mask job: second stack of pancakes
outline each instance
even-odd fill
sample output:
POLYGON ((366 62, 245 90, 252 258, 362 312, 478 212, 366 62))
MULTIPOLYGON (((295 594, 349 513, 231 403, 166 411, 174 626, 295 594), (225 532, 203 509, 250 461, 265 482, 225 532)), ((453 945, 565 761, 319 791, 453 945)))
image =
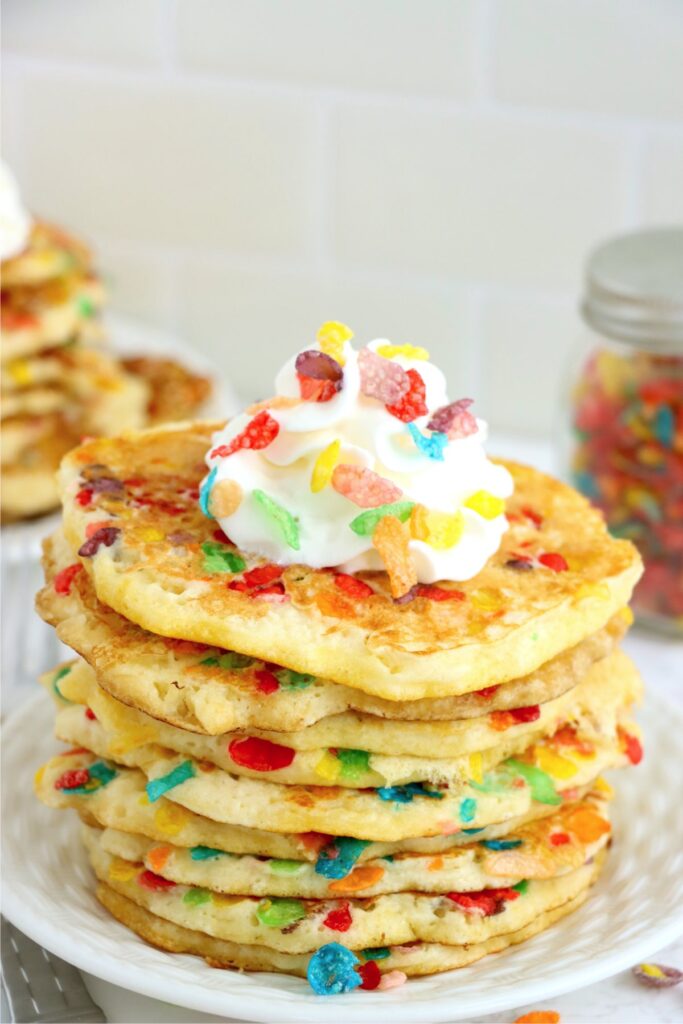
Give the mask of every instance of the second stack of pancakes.
MULTIPOLYGON (((501 679, 454 696, 393 700, 285 665, 265 661, 250 654, 201 643, 192 624, 193 639, 151 633, 97 597, 106 573, 91 572, 94 559, 108 559, 112 544, 130 545, 137 563, 126 570, 145 585, 155 546, 174 545, 184 563, 199 566, 186 593, 203 591, 207 605, 218 580, 254 598, 253 636, 261 629, 258 609, 297 585, 297 573, 243 557, 195 506, 202 464, 215 424, 144 436, 124 442, 95 442, 71 455, 68 473, 80 473, 77 484, 65 486, 66 533, 58 532, 45 545, 46 584, 38 598, 38 610, 79 658, 58 667, 43 680, 56 701, 56 735, 74 749, 44 765, 36 782, 38 796, 51 806, 75 808, 85 824, 84 839, 98 881, 97 896, 113 915, 157 947, 202 955, 213 965, 304 974, 313 952, 332 942, 354 950, 365 988, 382 986, 386 976, 432 973, 466 964, 539 933, 582 902, 604 861, 610 836, 608 805, 611 792, 601 772, 641 759, 637 728, 628 716, 642 689, 636 669, 618 647, 630 621, 628 594, 639 569, 634 555, 617 607, 606 583, 576 583, 576 600, 587 602, 582 637, 522 678, 511 679, 501 664, 501 679), (78 489, 90 489, 92 525, 77 552, 75 523, 78 489), (184 483, 170 500, 161 476, 173 462, 184 483), (167 453, 163 469, 154 466, 153 451, 167 453)), ((534 480, 538 492, 561 485, 520 469, 518 487, 507 508, 511 526, 498 560, 511 589, 520 587, 514 553, 558 535, 558 520, 542 526, 542 510, 530 507, 525 481, 534 480)), ((462 586, 471 612, 471 635, 503 615, 505 596, 475 578, 462 586)), ((329 575, 329 586, 349 608, 378 596, 383 574, 358 576, 329 575)), ((426 587, 420 595, 426 628, 448 599, 448 590, 426 587)), ((586 505, 605 574, 609 579, 611 541, 586 505)), ((563 487, 563 501, 582 501, 563 487)), ((318 629, 334 628, 319 616, 318 629)), ((155 601, 153 579, 145 593, 155 601)))

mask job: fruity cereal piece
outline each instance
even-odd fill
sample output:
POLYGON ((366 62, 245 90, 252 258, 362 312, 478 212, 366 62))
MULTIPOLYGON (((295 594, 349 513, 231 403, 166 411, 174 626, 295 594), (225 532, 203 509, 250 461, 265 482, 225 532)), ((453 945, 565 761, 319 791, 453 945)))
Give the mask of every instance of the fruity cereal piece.
POLYGON ((314 464, 311 479, 310 489, 313 493, 317 493, 324 489, 331 481, 335 468, 339 460, 341 445, 341 441, 337 439, 324 448, 318 456, 314 464))
POLYGON ((363 395, 374 398, 387 405, 394 404, 400 401, 407 393, 411 386, 411 381, 406 371, 399 364, 383 358, 371 350, 364 347, 358 354, 358 363, 360 374, 360 388, 363 395))
POLYGON ((426 361, 430 358, 429 353, 426 349, 420 346, 414 346, 410 344, 395 345, 389 344, 385 344, 377 347, 377 353, 381 356, 387 359, 393 359, 397 356, 420 361, 426 361))
POLYGON ((236 764, 258 772, 267 772, 276 771, 291 765, 295 757, 295 749, 255 737, 247 737, 234 740, 229 744, 228 751, 229 755, 236 764))
POLYGON ((683 972, 675 968, 653 963, 643 963, 632 968, 632 973, 640 983, 648 987, 657 988, 673 987, 679 984, 683 981, 683 972))
POLYGON ((278 533, 281 534, 288 546, 294 550, 300 550, 300 534, 298 521, 286 508, 265 492, 259 489, 254 489, 252 493, 255 500, 270 521, 276 528, 278 533))
POLYGON ((350 950, 337 943, 328 943, 320 948, 312 955, 307 968, 307 977, 313 991, 319 995, 335 995, 350 991, 362 984, 362 979, 354 968, 360 963, 358 957, 350 950))
POLYGON ((429 509, 422 505, 417 504, 412 510, 410 520, 410 531, 413 539, 420 540, 428 544, 436 550, 446 550, 455 546, 461 538, 464 528, 464 518, 460 511, 451 514, 429 509))
POLYGON ((343 371, 339 363, 333 358, 324 352, 315 350, 308 350, 299 354, 296 359, 295 366, 300 387, 301 397, 307 400, 317 402, 326 402, 331 400, 341 389, 343 385, 343 371))
POLYGON ((384 505, 361 514, 354 519, 349 525, 352 530, 360 536, 372 536, 377 525, 383 517, 391 515, 403 522, 410 516, 414 503, 410 501, 404 501, 384 505))
POLYGON ((428 413, 428 408, 426 404, 426 387, 420 374, 412 368, 406 371, 410 382, 409 390, 405 394, 398 402, 386 405, 387 411, 403 422, 408 423, 428 413))
POLYGON ((368 468, 346 464, 340 464, 334 468, 331 480, 333 488, 339 493, 361 508, 375 508, 398 501, 403 494, 399 487, 368 468))
POLYGON ((341 366, 345 366, 345 359, 343 352, 345 343, 355 337, 353 332, 348 326, 339 322, 329 321, 322 324, 317 333, 316 339, 322 352, 330 356, 341 366))
POLYGON ((243 498, 243 489, 236 480, 224 479, 213 485, 208 498, 209 509, 211 516, 218 519, 231 516, 238 510, 243 498))
POLYGON ((465 398, 454 402, 437 410, 432 416, 427 425, 429 430, 445 433, 449 440, 464 438, 477 432, 478 428, 476 419, 468 410, 473 403, 473 399, 465 398))
POLYGON ((417 584, 417 576, 409 546, 410 537, 407 527, 394 515, 388 515, 380 519, 372 534, 373 544, 381 557, 389 578, 392 596, 399 599, 417 584))
POLYGON ((444 450, 447 445, 448 441, 447 435, 443 433, 434 433, 428 437, 422 434, 415 424, 410 421, 407 426, 415 445, 422 454, 431 459, 437 461, 444 461, 444 450))
POLYGON ((221 445, 211 451, 211 457, 226 457, 242 449, 261 450, 269 446, 277 436, 280 428, 278 422, 264 409, 254 417, 241 432, 234 437, 227 445, 221 445))

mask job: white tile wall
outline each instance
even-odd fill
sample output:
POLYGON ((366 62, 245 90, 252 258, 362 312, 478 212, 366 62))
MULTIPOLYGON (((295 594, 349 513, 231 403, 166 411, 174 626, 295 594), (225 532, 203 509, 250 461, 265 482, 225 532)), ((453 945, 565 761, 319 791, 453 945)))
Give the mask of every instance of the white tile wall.
POLYGON ((452 378, 453 394, 473 393, 493 425, 543 433, 551 428, 571 340, 579 328, 574 310, 585 251, 606 235, 646 222, 683 222, 683 5, 680 0, 35 0, 6 0, 3 4, 3 147, 33 208, 88 234, 97 247, 116 307, 181 332, 224 365, 246 397, 265 392, 275 367, 326 318, 346 319, 362 338, 383 334, 427 344, 452 378))

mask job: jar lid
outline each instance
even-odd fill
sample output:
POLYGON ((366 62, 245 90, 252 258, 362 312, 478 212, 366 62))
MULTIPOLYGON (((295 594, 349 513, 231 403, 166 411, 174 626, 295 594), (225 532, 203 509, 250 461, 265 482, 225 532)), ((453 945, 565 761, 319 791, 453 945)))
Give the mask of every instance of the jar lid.
POLYGON ((679 350, 683 345, 683 226, 640 230, 608 240, 591 253, 586 268, 585 294, 582 309, 583 318, 598 331, 610 337, 636 343, 643 346, 679 350))

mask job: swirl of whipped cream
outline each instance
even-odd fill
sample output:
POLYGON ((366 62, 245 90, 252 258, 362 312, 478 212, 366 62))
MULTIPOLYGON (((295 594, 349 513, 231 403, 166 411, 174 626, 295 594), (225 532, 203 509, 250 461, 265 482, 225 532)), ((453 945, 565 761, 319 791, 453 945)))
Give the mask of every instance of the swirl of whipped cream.
POLYGON ((15 178, 5 163, 0 161, 0 260, 6 260, 17 255, 26 247, 32 224, 32 219, 22 203, 18 186, 15 178))
MULTIPOLYGON (((331 483, 314 492, 311 479, 318 457, 335 442, 340 443, 336 463, 366 468, 393 485, 393 501, 412 502, 432 512, 458 516, 458 539, 449 547, 413 537, 408 543, 419 583, 429 584, 441 580, 463 581, 475 576, 498 548, 508 524, 504 514, 504 501, 514 490, 511 475, 488 460, 484 448, 488 428, 484 422, 469 416, 470 434, 448 438, 440 457, 429 457, 416 443, 414 427, 427 439, 434 435, 426 428, 435 412, 449 404, 444 375, 432 362, 399 351, 391 358, 405 370, 417 371, 425 385, 426 413, 409 424, 394 415, 380 399, 362 393, 359 354, 346 340, 342 348, 343 376, 340 389, 327 401, 303 400, 295 356, 287 362, 276 378, 276 398, 264 404, 275 436, 262 448, 241 447, 222 455, 260 412, 256 407, 236 417, 215 435, 206 460, 211 473, 203 482, 204 503, 237 547, 281 564, 301 563, 315 568, 334 567, 350 572, 385 568, 371 535, 359 535, 350 524, 367 509, 338 491, 331 483), (263 493, 296 520, 295 548, 257 497, 263 493), (227 504, 218 497, 228 494, 227 504)), ((372 352, 395 351, 381 338, 367 346, 372 352)))

